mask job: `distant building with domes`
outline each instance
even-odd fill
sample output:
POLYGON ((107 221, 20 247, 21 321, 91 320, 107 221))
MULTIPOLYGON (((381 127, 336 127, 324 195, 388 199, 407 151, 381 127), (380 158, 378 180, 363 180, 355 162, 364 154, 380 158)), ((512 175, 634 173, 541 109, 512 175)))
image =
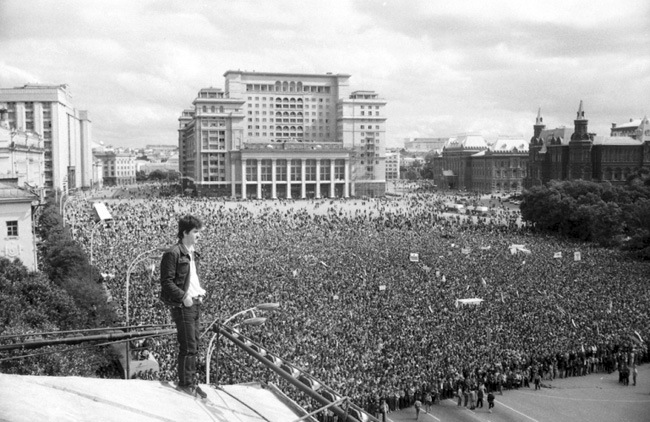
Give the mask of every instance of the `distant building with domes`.
POLYGON ((546 184, 552 180, 585 180, 618 184, 624 183, 629 175, 641 168, 650 168, 650 124, 647 117, 618 126, 613 124, 610 136, 601 136, 588 132, 588 123, 581 100, 573 129, 563 127, 547 130, 539 110, 534 128, 534 134, 530 141, 528 164, 528 170, 524 183, 525 188, 546 184))

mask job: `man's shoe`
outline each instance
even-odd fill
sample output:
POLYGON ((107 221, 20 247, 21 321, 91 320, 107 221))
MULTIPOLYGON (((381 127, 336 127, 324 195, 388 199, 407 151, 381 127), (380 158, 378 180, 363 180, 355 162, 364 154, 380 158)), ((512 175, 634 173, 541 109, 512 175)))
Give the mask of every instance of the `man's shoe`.
POLYGON ((207 397, 207 393, 202 390, 199 386, 194 387, 196 395, 197 396, 202 399, 206 399, 207 397))
POLYGON ((202 399, 208 398, 207 397, 207 395, 200 387, 196 386, 188 385, 186 386, 177 386, 176 389, 181 392, 183 392, 194 397, 198 397, 202 399))
POLYGON ((196 392, 194 387, 192 385, 188 385, 184 386, 178 385, 176 388, 176 390, 187 394, 191 396, 196 396, 196 392))

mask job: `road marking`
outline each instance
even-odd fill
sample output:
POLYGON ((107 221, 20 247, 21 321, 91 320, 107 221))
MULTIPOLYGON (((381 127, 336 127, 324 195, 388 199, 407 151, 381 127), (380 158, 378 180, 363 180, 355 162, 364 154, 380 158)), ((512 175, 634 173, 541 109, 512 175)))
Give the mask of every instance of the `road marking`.
POLYGON ((598 402, 621 403, 646 403, 650 402, 650 400, 627 400, 605 399, 581 398, 576 398, 557 396, 540 393, 536 393, 523 391, 519 391, 519 393, 524 394, 556 399, 571 401, 581 401, 579 402, 587 401, 598 402))
POLYGON ((501 402, 498 402, 495 398, 495 402, 500 404, 500 405, 509 409, 531 420, 535 422, 539 422, 539 421, 509 406, 508 406, 501 402))
POLYGON ((440 422, 442 421, 430 413, 424 410, 421 411, 425 413, 424 414, 431 417, 437 421, 440 422))

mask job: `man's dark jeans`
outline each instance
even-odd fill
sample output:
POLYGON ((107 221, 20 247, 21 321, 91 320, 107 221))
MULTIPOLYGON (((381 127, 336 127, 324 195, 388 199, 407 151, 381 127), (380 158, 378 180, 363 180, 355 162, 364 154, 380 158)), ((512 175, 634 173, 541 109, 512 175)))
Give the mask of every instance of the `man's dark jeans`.
POLYGON ((200 329, 199 325, 200 313, 200 304, 196 303, 189 307, 181 307, 171 308, 171 314, 177 328, 177 337, 179 344, 178 367, 179 386, 188 386, 194 383, 194 376, 196 372, 196 366, 200 337, 200 329))

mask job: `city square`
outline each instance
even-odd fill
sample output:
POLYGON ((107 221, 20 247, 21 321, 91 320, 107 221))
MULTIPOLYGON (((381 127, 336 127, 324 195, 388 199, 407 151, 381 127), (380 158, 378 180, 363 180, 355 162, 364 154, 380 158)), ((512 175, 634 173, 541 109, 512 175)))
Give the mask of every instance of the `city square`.
POLYGON ((240 0, 158 1, 0 0, 0 289, 0 396, 0 420, 160 420, 361 422, 438 421, 646 421, 650 407, 650 123, 648 115, 649 3, 639 0, 521 3, 514 0, 443 2, 423 0, 240 0))

